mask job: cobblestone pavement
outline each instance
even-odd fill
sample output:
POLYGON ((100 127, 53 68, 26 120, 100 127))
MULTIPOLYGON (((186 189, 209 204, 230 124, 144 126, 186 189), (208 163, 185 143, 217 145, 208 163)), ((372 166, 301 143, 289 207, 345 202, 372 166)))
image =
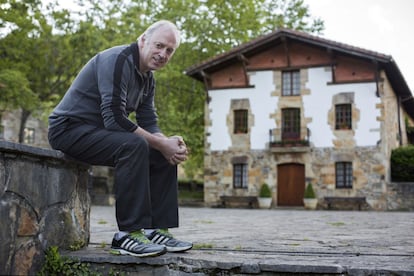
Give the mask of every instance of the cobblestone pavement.
MULTIPOLYGON (((302 266, 315 266, 315 272, 322 272, 324 267, 345 267, 348 275, 351 271, 358 271, 358 275, 365 275, 360 271, 366 271, 367 275, 376 272, 387 272, 399 275, 414 275, 414 212, 317 211, 282 209, 261 210, 257 209, 232 209, 180 207, 180 227, 170 230, 177 238, 194 242, 196 248, 182 255, 186 258, 214 262, 258 263, 278 266, 287 271, 302 266)), ((91 245, 109 245, 113 235, 117 230, 114 207, 102 206, 92 206, 91 215, 91 245)))

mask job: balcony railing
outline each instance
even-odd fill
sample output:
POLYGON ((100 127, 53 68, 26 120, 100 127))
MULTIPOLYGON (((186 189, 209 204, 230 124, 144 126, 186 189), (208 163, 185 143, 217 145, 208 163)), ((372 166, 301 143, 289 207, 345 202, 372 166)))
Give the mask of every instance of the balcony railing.
POLYGON ((308 147, 309 145, 309 141, 307 140, 282 140, 280 141, 274 141, 270 143, 270 146, 273 147, 308 147))
POLYGON ((269 132, 269 148, 270 148, 272 152, 281 152, 279 153, 288 152, 305 152, 309 151, 310 143, 309 144, 310 131, 311 130, 307 129, 307 134, 305 139, 279 138, 280 139, 275 138, 274 132, 279 129, 270 129, 269 132))

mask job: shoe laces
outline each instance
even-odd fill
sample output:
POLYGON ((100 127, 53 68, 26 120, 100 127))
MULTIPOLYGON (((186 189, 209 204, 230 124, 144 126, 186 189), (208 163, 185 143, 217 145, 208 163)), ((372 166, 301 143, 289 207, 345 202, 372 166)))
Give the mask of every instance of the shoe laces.
POLYGON ((151 243, 145 235, 143 231, 144 230, 138 230, 140 231, 136 231, 130 232, 129 236, 133 239, 140 242, 144 244, 146 244, 151 243))

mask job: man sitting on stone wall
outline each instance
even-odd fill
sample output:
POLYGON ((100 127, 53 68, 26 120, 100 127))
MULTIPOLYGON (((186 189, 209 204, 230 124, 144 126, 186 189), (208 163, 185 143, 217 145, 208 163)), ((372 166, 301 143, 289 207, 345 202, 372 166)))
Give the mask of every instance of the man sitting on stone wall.
POLYGON ((165 137, 158 127, 154 104, 155 83, 152 71, 160 69, 166 65, 180 43, 180 33, 173 23, 163 20, 153 24, 130 45, 113 47, 97 54, 84 66, 61 101, 49 117, 49 141, 52 147, 76 159, 94 165, 111 166, 115 168, 114 180, 116 203, 116 215, 119 231, 114 236, 112 243, 112 252, 137 256, 152 256, 170 252, 182 252, 192 248, 192 243, 177 240, 168 232, 168 228, 178 227, 177 170, 177 165, 187 159, 188 152, 184 140, 179 136, 165 137), (134 111, 136 115, 137 124, 129 120, 128 115, 134 111))

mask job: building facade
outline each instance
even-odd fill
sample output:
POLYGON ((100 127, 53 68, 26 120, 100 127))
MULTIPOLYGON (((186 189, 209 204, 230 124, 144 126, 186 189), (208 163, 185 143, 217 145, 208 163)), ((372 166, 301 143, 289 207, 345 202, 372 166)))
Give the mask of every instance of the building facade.
MULTIPOLYGON (((48 131, 47 132, 48 127, 45 121, 30 115, 27 121, 23 130, 23 143, 27 145, 44 148, 50 148, 48 141, 47 135, 48 131)), ((0 117, 0 140, 3 140, 18 143, 19 141, 19 132, 21 125, 21 111, 17 110, 12 111, 3 112, 0 117)))
POLYGON ((311 182, 317 194, 320 208, 327 207, 324 198, 329 197, 354 198, 365 197, 368 208, 376 210, 392 209, 395 204, 390 201, 390 156, 393 149, 409 143, 406 130, 407 124, 412 126, 414 117, 414 102, 411 92, 392 57, 291 30, 283 29, 258 38, 192 67, 187 70, 186 74, 204 83, 209 97, 205 107, 205 166, 204 191, 206 204, 211 206, 219 204, 221 196, 257 196, 262 183, 267 183, 272 189, 273 206, 302 206, 305 186, 311 182))

